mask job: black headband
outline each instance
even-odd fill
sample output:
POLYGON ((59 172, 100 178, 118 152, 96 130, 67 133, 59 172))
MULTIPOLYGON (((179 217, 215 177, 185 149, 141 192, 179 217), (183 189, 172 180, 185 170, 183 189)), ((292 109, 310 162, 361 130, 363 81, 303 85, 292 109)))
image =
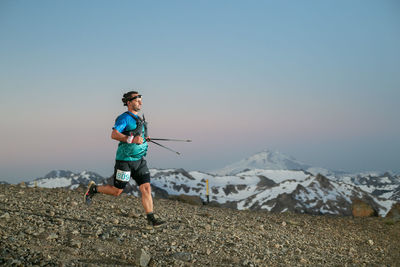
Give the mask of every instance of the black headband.
POLYGON ((126 100, 127 102, 130 101, 131 101, 137 98, 141 98, 143 96, 141 95, 137 95, 133 97, 126 100))

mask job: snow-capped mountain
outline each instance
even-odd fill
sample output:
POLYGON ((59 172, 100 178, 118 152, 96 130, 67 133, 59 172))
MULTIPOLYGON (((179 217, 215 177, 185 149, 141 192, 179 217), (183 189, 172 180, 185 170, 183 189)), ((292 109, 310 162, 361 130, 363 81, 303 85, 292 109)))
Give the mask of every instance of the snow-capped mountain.
POLYGON ((333 181, 321 175, 315 176, 309 173, 302 171, 278 170, 265 170, 257 169, 243 172, 235 175, 221 176, 194 171, 188 172, 173 169, 167 170, 161 170, 151 169, 152 184, 164 190, 171 195, 183 194, 200 196, 204 201, 206 197, 206 180, 209 180, 210 192, 210 199, 224 206, 239 209, 266 210, 274 212, 283 212, 288 211, 312 214, 326 214, 351 215, 351 206, 354 199, 361 199, 369 204, 382 216, 388 212, 395 201, 376 197, 354 185, 333 181))
POLYGON ((77 188, 80 184, 86 185, 92 180, 98 183, 103 183, 104 178, 98 174, 93 172, 85 171, 78 173, 74 173, 70 171, 62 170, 55 170, 50 172, 42 178, 38 178, 34 180, 27 183, 27 185, 31 187, 35 186, 47 188, 53 188, 62 187, 66 188, 73 189, 77 188))
POLYGON ((347 174, 341 171, 335 171, 324 168, 312 166, 297 160, 294 157, 286 155, 279 151, 275 150, 266 149, 247 158, 234 163, 228 165, 223 168, 216 170, 210 172, 217 175, 232 175, 249 170, 257 169, 276 170, 302 170, 306 171, 315 175, 321 174, 327 177, 332 178, 337 176, 347 174))
MULTIPOLYGON (((206 180, 209 180, 209 192, 210 200, 223 206, 239 209, 266 210, 274 212, 283 212, 288 211, 313 214, 327 214, 350 215, 353 200, 360 199, 367 203, 383 216, 389 211, 393 203, 400 202, 400 175, 371 173, 348 174, 331 171, 321 168, 312 167, 276 151, 265 150, 213 173, 206 173, 198 171, 192 171, 188 172, 182 169, 150 169, 153 194, 157 197, 166 198, 170 195, 178 195, 182 194, 196 196, 206 200, 206 180)), ((51 187, 62 187, 74 189, 80 184, 87 185, 91 179, 98 184, 106 183, 112 185, 112 177, 106 179, 95 173, 86 171, 79 173, 75 173, 68 171, 53 171, 43 177, 28 183, 28 186, 51 187)), ((132 179, 123 191, 136 196, 140 194, 135 183, 132 179)))
MULTIPOLYGON (((170 195, 178 195, 182 194, 196 196, 206 200, 206 180, 209 180, 209 190, 210 200, 223 206, 238 209, 265 210, 276 212, 283 212, 288 211, 312 214, 327 214, 350 215, 352 202, 355 199, 361 199, 370 204, 382 217, 389 211, 393 203, 400 201, 399 186, 392 185, 400 180, 398 176, 383 177, 379 182, 378 176, 374 176, 372 180, 360 175, 355 177, 341 177, 342 181, 329 179, 321 175, 314 175, 306 171, 296 170, 273 170, 255 169, 242 172, 235 175, 218 175, 194 171, 188 172, 182 169, 150 169, 153 193, 158 197, 166 198, 170 195), (383 193, 379 194, 377 190, 372 190, 372 186, 367 184, 369 180, 375 183, 383 193)), ((51 188, 60 187, 75 189, 80 184, 87 185, 90 180, 94 180, 98 184, 111 183, 110 178, 106 179, 95 173, 86 171, 79 173, 75 173, 68 171, 52 171, 44 177, 28 182, 28 186, 35 186, 51 188)), ((132 179, 123 192, 137 196, 139 192, 135 183, 132 179)))
POLYGON ((350 174, 339 176, 336 179, 339 181, 350 184, 353 184, 358 187, 364 191, 369 193, 376 197, 397 201, 400 201, 400 175, 397 175, 386 172, 382 174, 375 172, 371 172, 367 173, 362 173, 350 175, 350 174))
POLYGON ((247 158, 231 164, 221 169, 211 172, 218 175, 234 175, 241 172, 248 170, 257 169, 280 170, 308 170, 311 166, 296 160, 295 158, 286 155, 278 151, 268 150, 263 151, 255 154, 247 158))

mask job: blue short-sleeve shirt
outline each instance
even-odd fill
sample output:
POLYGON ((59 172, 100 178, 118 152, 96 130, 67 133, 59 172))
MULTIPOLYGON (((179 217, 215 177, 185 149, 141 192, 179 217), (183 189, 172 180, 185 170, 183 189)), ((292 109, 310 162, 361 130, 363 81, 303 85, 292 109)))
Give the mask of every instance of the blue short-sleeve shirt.
MULTIPOLYGON (((134 143, 130 144, 124 142, 120 142, 116 154, 116 160, 127 161, 134 161, 139 160, 147 154, 148 143, 146 141, 144 135, 144 126, 142 130, 143 143, 139 145, 134 143)), ((137 126, 135 119, 130 115, 131 114, 136 117, 138 116, 130 112, 130 114, 125 113, 121 114, 115 121, 113 129, 114 129, 121 133, 134 130, 137 126)))

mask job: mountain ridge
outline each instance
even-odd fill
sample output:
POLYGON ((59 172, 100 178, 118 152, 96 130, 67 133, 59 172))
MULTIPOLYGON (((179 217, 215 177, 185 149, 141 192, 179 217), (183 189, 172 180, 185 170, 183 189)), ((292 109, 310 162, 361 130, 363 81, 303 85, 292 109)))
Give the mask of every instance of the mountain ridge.
MULTIPOLYGON (((385 178, 384 190, 379 191, 376 186, 373 190, 366 185, 349 184, 337 180, 333 180, 319 174, 315 176, 303 171, 277 170, 267 170, 255 169, 228 176, 221 176, 195 171, 188 172, 183 169, 150 169, 154 197, 165 198, 175 195, 186 195, 197 196, 204 201, 207 199, 206 192, 206 179, 209 183, 210 200, 219 205, 237 209, 266 210, 274 212, 284 212, 288 211, 318 215, 322 214, 351 215, 351 207, 353 199, 361 199, 376 209, 376 212, 383 216, 388 212, 393 204, 399 201, 398 192, 400 184, 388 184, 385 178)), ((70 172, 53 171, 58 176, 52 179, 49 175, 26 184, 30 187, 45 187, 49 188, 60 187, 72 189, 88 184, 92 177, 87 171, 79 173, 85 177, 77 177, 80 175, 70 172), (70 178, 58 177, 62 174, 67 174, 70 178), (62 184, 56 185, 60 180, 62 184)), ((125 188, 124 193, 136 196, 140 194, 135 182, 131 180, 125 188)), ((112 178, 97 178, 96 184, 112 184, 112 178)), ((377 181, 377 177, 371 181, 377 181)))
MULTIPOLYGON (((187 171, 183 169, 150 169, 154 197, 167 198, 173 195, 183 195, 197 196, 203 201, 207 200, 206 191, 206 180, 209 180, 209 198, 212 202, 222 206, 240 209, 266 210, 276 212, 282 212, 289 211, 312 214, 322 214, 351 215, 351 206, 354 199, 359 198, 373 207, 380 216, 385 216, 393 204, 400 201, 400 176, 388 173, 379 174, 370 172, 356 175, 344 174, 336 177, 332 171, 330 176, 308 171, 319 169, 303 163, 281 153, 268 150, 264 150, 245 159, 238 164, 229 165, 222 173, 226 174, 207 173, 198 171, 187 171), (267 169, 251 168, 255 166, 274 166, 275 169, 267 169), (307 170, 300 169, 294 170, 288 167, 308 167, 307 170)), ((105 178, 93 172, 85 171, 79 173, 63 170, 54 170, 42 177, 26 183, 31 187, 37 186, 50 188, 61 187, 74 189, 81 185, 86 185, 92 180, 99 184, 112 184, 112 177, 105 178)), ((125 188, 123 192, 137 197, 140 193, 135 183, 132 179, 125 188)))

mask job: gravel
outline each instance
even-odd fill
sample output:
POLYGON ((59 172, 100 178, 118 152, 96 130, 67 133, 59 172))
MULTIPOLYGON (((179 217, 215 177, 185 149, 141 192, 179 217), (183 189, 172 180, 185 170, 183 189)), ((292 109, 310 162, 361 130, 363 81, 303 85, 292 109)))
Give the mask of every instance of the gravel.
POLYGON ((302 266, 306 265, 329 266, 358 266, 363 265, 400 266, 400 222, 393 223, 377 217, 362 218, 327 216, 316 216, 288 213, 277 213, 245 211, 206 206, 193 205, 170 200, 154 199, 156 215, 167 221, 166 225, 154 229, 147 226, 140 199, 124 194, 118 197, 96 194, 91 205, 87 207, 83 202, 83 189, 72 190, 62 189, 29 188, 15 185, 0 185, 0 265, 13 266, 271 266, 302 266))

